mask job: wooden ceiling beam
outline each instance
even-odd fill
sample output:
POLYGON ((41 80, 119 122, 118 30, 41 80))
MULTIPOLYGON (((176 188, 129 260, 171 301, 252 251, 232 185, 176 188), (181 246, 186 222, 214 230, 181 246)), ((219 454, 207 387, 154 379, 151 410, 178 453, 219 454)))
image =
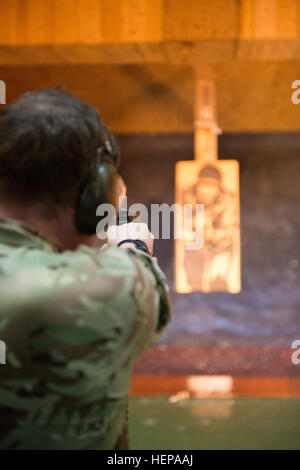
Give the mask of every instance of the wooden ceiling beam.
POLYGON ((296 0, 186 0, 84 0, 0 0, 0 64, 14 65, 23 64, 95 63, 151 63, 194 64, 198 61, 221 62, 235 60, 296 60, 300 58, 300 2, 296 0))
MULTIPOLYGON (((95 105, 109 126, 117 133, 144 133, 193 132, 195 84, 195 78, 193 68, 183 65, 151 64, 121 65, 83 65, 61 64, 63 65, 27 66, 16 66, 0 67, 0 78, 6 82, 7 102, 10 102, 26 91, 57 86, 63 84, 87 101, 95 105)), ((224 132, 291 131, 300 131, 300 121, 299 117, 300 105, 292 104, 291 97, 294 90, 290 86, 299 77, 300 61, 288 61, 284 63, 278 61, 270 63, 256 62, 227 62, 214 65, 202 62, 198 70, 206 77, 215 80, 217 87, 217 95, 218 123, 224 132)))
POLYGON ((197 65, 202 62, 215 64, 227 62, 243 61, 252 62, 300 60, 300 39, 294 40, 282 40, 272 41, 268 40, 250 41, 224 41, 220 43, 215 41, 199 43, 178 42, 147 44, 149 43, 90 45, 81 44, 71 45, 40 45, 14 46, 0 45, 0 65, 44 65, 67 64, 148 64, 155 63, 179 65, 197 65))

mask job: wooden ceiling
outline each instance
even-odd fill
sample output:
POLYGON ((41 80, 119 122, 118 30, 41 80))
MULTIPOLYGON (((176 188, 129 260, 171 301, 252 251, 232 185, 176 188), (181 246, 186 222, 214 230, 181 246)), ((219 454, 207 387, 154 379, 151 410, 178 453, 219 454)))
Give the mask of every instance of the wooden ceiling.
POLYGON ((64 84, 85 99, 98 107, 103 117, 115 132, 189 132, 193 130, 194 67, 204 76, 216 80, 218 95, 218 115, 220 127, 227 132, 252 131, 294 131, 300 129, 300 106, 291 103, 291 83, 300 77, 300 2, 295 0, 49 0, 0 0, 0 78, 6 82, 8 103, 27 90, 64 84))

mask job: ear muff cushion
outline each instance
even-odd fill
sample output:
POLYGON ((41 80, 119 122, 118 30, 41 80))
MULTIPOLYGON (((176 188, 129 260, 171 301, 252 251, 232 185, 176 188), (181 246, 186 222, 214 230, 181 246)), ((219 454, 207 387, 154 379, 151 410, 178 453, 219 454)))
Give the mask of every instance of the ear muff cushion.
POLYGON ((97 207, 101 204, 111 204, 116 208, 117 190, 116 192, 118 175, 114 165, 110 163, 102 163, 98 168, 91 172, 80 194, 75 219, 76 227, 80 233, 92 234, 96 233, 96 225, 101 220, 101 216, 96 216, 97 207))

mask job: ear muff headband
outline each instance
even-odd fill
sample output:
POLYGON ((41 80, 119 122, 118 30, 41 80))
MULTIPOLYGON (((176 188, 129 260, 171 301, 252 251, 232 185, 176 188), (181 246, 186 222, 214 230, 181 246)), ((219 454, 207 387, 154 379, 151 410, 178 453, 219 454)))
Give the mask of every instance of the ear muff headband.
POLYGON ((102 139, 103 145, 96 150, 96 161, 92 168, 82 189, 79 196, 75 217, 75 221, 77 229, 80 233, 91 234, 95 234, 97 223, 107 215, 96 216, 96 211, 99 205, 104 204, 111 204, 116 207, 117 197, 117 186, 118 176, 117 169, 120 157, 118 152, 114 152, 112 143, 110 141, 107 133, 104 128, 102 135, 102 139))

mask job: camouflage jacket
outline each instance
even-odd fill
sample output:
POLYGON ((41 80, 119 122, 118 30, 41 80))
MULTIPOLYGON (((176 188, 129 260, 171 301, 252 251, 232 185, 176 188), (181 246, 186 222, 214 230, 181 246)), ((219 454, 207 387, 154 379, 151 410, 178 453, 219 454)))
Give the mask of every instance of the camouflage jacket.
POLYGON ((149 256, 135 249, 126 250, 114 247, 108 247, 96 250, 83 245, 76 251, 61 251, 40 235, 22 224, 11 220, 0 220, 0 339, 6 343, 6 365, 0 365, 0 449, 108 449, 113 448, 124 425, 131 374, 134 362, 138 355, 156 339, 170 319, 170 306, 165 279, 156 262, 149 256))

